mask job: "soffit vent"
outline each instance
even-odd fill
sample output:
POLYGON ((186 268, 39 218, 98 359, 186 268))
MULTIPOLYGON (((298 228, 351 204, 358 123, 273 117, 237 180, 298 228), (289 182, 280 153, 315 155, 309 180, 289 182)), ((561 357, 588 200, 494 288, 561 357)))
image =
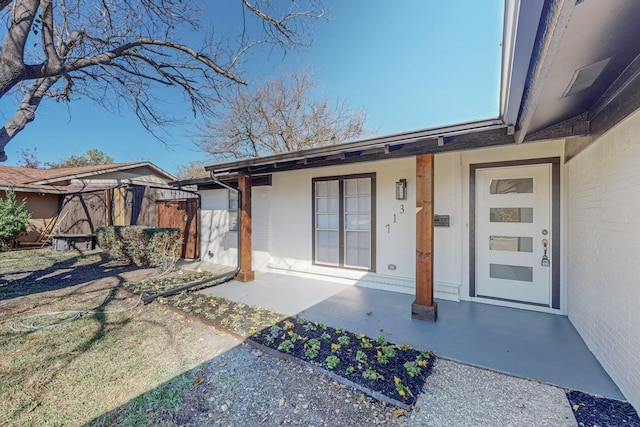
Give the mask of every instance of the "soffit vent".
POLYGON ((600 75, 608 63, 611 57, 605 59, 579 69, 575 71, 567 88, 562 97, 566 97, 582 91, 592 86, 595 81, 600 75))

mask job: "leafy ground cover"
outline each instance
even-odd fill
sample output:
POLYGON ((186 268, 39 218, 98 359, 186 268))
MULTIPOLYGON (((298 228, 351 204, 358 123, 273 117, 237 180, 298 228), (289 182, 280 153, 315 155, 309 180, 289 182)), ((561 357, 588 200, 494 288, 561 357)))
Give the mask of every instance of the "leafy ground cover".
MULTIPOLYGON (((160 277, 151 278, 131 283, 124 283, 121 287, 131 292, 140 295, 144 297, 169 291, 176 288, 184 286, 189 283, 193 283, 203 281, 214 278, 214 274, 209 272, 185 272, 179 271, 169 275, 164 275, 160 277)), ((207 287, 212 284, 206 281, 201 287, 207 287)), ((197 286, 192 290, 198 290, 197 286)))
POLYGON ((435 357, 432 352, 414 349, 406 343, 400 344, 389 343, 384 336, 371 337, 299 318, 288 318, 250 337, 254 341, 271 348, 291 355, 318 366, 355 383, 409 406, 413 405, 421 392, 426 379, 431 371, 435 357))
POLYGON ((255 334, 259 331, 270 326, 287 316, 278 313, 274 310, 245 304, 233 301, 223 297, 214 297, 191 291, 184 291, 176 295, 158 298, 158 302, 173 307, 221 327, 245 338, 255 334))

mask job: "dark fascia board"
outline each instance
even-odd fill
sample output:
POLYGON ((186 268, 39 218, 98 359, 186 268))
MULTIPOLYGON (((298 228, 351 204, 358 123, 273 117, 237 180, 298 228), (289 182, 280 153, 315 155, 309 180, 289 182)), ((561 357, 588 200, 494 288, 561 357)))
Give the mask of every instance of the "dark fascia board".
MULTIPOLYGON (((268 173, 280 171, 294 163, 301 166, 296 168, 313 167, 319 161, 333 161, 344 162, 355 156, 368 158, 381 157, 394 157, 414 145, 421 145, 428 141, 436 141, 440 138, 453 141, 464 140, 466 135, 488 132, 496 129, 504 133, 505 126, 499 118, 461 124, 387 136, 348 143, 327 146, 304 150, 300 151, 206 166, 206 170, 216 175, 240 172, 253 173, 257 172, 268 173), (390 154, 396 152, 395 156, 390 154)), ((449 151, 448 149, 435 151, 449 151)))
POLYGON ((546 128, 525 136, 524 142, 538 141, 564 138, 582 136, 588 136, 590 132, 590 126, 587 113, 586 112, 546 128))
POLYGON ((500 126, 478 130, 471 132, 448 136, 429 136, 410 142, 391 145, 382 145, 375 148, 367 145, 366 150, 343 151, 341 152, 331 151, 311 157, 284 159, 280 161, 242 163, 231 166, 225 166, 225 176, 241 174, 261 175, 294 170, 325 167, 358 163, 410 157, 423 154, 459 151, 510 144, 514 144, 514 137, 505 126, 500 126))
POLYGON ((590 126, 590 135, 595 139, 640 108, 640 55, 638 55, 596 102, 589 110, 588 115, 590 126))
MULTIPOLYGON (((272 186, 272 174, 265 174, 263 175, 252 176, 252 187, 265 186, 272 186)), ((218 189, 222 189, 227 188, 217 183, 210 178, 209 177, 208 181, 197 184, 197 190, 199 191, 206 190, 218 189)), ((237 188, 238 184, 238 177, 237 173, 232 175, 228 175, 223 178, 218 179, 231 187, 237 188)))
POLYGON ((517 144, 523 142, 529 130, 530 125, 536 110, 554 59, 571 16, 576 2, 575 0, 548 0, 542 12, 536 43, 536 48, 532 54, 529 72, 526 81, 527 82, 519 113, 515 139, 517 144))

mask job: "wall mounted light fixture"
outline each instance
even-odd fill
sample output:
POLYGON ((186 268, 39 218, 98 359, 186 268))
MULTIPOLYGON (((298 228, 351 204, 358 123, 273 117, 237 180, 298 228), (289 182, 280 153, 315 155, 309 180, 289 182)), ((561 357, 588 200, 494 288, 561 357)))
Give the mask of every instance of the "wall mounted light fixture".
POLYGON ((405 179, 400 179, 396 184, 396 200, 406 200, 407 196, 407 180, 405 179))

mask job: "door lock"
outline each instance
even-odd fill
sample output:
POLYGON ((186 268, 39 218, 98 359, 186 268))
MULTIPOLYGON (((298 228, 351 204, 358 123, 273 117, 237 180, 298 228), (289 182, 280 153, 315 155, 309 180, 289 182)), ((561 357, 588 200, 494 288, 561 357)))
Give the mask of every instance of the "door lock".
MULTIPOLYGON (((544 250, 544 253, 542 258, 541 265, 544 267, 549 267, 550 265, 550 261, 547 255, 548 240, 547 239, 543 239, 542 242, 544 250)), ((545 229, 543 232, 543 234, 545 234, 544 231, 546 231, 545 229)))

